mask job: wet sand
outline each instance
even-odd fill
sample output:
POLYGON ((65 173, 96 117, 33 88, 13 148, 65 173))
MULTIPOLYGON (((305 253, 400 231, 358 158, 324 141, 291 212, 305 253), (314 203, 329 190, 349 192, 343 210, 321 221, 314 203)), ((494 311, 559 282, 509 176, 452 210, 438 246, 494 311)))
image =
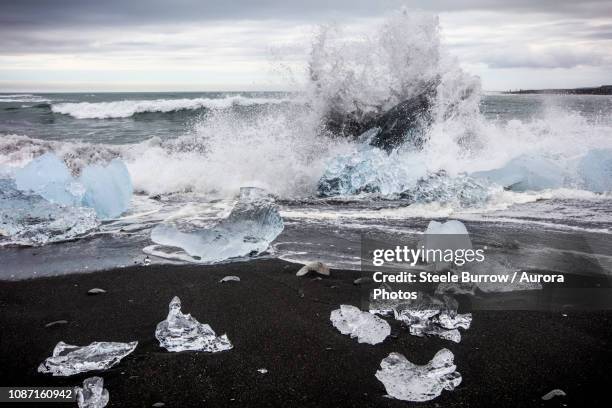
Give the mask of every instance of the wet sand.
POLYGON ((612 312, 541 312, 519 311, 474 311, 473 327, 462 333, 463 339, 459 345, 436 338, 416 338, 392 321, 393 335, 377 346, 362 344, 338 332, 329 322, 329 314, 341 304, 360 305, 360 291, 353 283, 359 271, 333 271, 331 278, 294 277, 299 266, 277 260, 261 260, 249 262, 210 266, 137 266, 108 271, 14 282, 0 282, 0 386, 72 386, 93 375, 101 375, 110 394, 110 407, 147 407, 162 401, 166 407, 214 407, 297 406, 320 407, 492 406, 503 407, 542 406, 605 406, 609 404, 610 369, 612 361, 612 312), (399 352, 415 363, 424 364, 444 346, 452 351, 464 382, 453 392, 444 391, 440 397, 427 403, 409 403, 386 398, 384 387, 374 376, 381 360, 391 352, 399 352), (84 346, 93 341, 134 341, 140 342, 136 350, 110 370, 83 374, 67 378, 38 374, 37 367, 52 351, 58 341, 84 346), (188 352, 170 353, 160 348, 154 334, 157 323, 165 319, 169 302, 174 295, 181 297, 184 311, 209 324, 218 334, 227 333, 234 346, 234 350, 213 354, 188 352), (556 388, 562 389, 568 396, 544 402, 541 396, 556 388), (242 282, 218 283, 225 275, 238 275, 242 282), (104 288, 108 293, 94 296, 86 294, 93 287, 104 288), (45 323, 67 319, 67 324, 46 328, 45 323), (258 373, 259 368, 267 368, 268 374, 258 373))

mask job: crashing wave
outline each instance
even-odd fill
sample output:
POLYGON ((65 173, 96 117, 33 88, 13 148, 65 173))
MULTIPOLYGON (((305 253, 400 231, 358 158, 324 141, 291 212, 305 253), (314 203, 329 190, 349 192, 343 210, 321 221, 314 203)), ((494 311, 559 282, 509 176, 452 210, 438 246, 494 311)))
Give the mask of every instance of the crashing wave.
MULTIPOLYGON (((159 224, 151 231, 151 240, 157 244, 165 246, 182 248, 194 261, 202 263, 215 263, 229 259, 256 255, 266 250, 271 242, 283 231, 284 224, 272 197, 262 189, 251 187, 246 187, 240 189, 240 196, 238 201, 227 218, 222 220, 212 228, 197 230, 189 232, 181 232, 175 225, 167 224, 159 224)), ((150 252, 158 256, 162 256, 160 251, 150 252)))
POLYGON ((229 108, 235 105, 244 106, 248 106, 268 104, 278 104, 290 101, 289 99, 269 98, 259 98, 239 96, 227 96, 222 98, 165 99, 145 100, 129 100, 106 102, 98 102, 94 103, 86 102, 53 104, 51 108, 54 113, 66 114, 78 119, 98 119, 127 118, 139 113, 154 112, 159 112, 164 113, 183 110, 195 110, 204 108, 209 109, 224 109, 229 108))

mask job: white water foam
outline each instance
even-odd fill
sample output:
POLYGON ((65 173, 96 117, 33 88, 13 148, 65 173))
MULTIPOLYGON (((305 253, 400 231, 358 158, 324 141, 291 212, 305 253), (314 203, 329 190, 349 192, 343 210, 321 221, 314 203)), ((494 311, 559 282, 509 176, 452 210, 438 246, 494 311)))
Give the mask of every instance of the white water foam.
POLYGON ((53 104, 51 108, 53 112, 68 115, 78 119, 97 119, 126 118, 138 113, 153 112, 170 112, 182 110, 194 110, 203 108, 214 109, 224 109, 232 107, 233 105, 246 106, 269 104, 278 104, 290 101, 290 99, 268 98, 256 98, 240 96, 227 96, 222 98, 196 98, 141 100, 128 100, 105 102, 98 102, 94 103, 86 102, 53 104))

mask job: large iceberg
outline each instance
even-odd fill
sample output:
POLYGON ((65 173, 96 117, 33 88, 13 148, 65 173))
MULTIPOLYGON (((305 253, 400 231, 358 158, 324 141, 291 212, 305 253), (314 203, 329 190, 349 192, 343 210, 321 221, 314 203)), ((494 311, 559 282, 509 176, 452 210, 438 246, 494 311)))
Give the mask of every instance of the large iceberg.
POLYGON ((81 236, 98 227, 99 223, 93 209, 82 207, 67 206, 49 202, 40 195, 21 191, 16 188, 14 181, 0 179, 0 243, 5 243, 25 245, 40 245, 48 243, 67 240, 81 236))
POLYGON ((202 263, 213 263, 222 261, 232 258, 256 255, 266 250, 271 242, 283 231, 284 224, 273 197, 261 189, 253 187, 242 187, 240 191, 239 199, 228 217, 220 221, 212 228, 187 232, 180 232, 175 225, 159 224, 151 231, 151 240, 157 244, 181 248, 195 260, 202 263))
POLYGON ((91 165, 84 168, 81 175, 78 179, 74 179, 65 163, 52 153, 46 153, 33 160, 23 168, 14 171, 16 188, 27 193, 36 194, 52 203, 75 207, 84 206, 94 209, 99 219, 108 219, 115 218, 128 209, 133 191, 130 175, 124 163, 118 159, 111 161, 106 167, 98 165, 91 165))
POLYGON ((390 335, 391 331, 390 325, 384 320, 377 316, 368 312, 365 312, 354 306, 350 305, 341 305, 340 308, 331 312, 330 319, 332 323, 342 334, 349 335, 353 338, 356 337, 359 343, 378 344, 385 340, 386 337, 390 335))
POLYGON ((578 170, 579 174, 583 180, 585 187, 589 190, 595 192, 607 192, 612 191, 612 149, 595 149, 588 152, 581 160, 578 166, 578 170))
POLYGON ((109 393, 104 387, 104 380, 100 377, 91 377, 83 380, 83 387, 75 387, 76 393, 78 408, 103 408, 109 403, 109 393))
POLYGON ((83 185, 85 189, 82 201, 84 205, 95 209, 99 218, 104 219, 109 219, 116 218, 129 208, 130 203, 133 192, 132 182, 126 165, 120 159, 114 159, 105 167, 98 165, 91 165, 84 168, 78 181, 83 185))
POLYGON ((453 391, 462 381, 461 373, 457 372, 453 361, 454 357, 453 353, 447 349, 441 349, 428 364, 420 366, 409 361, 404 355, 397 353, 391 353, 381 361, 381 369, 376 372, 376 378, 383 383, 389 396, 400 400, 419 402, 432 400, 440 395, 443 390, 453 391))
POLYGON ((161 346, 172 352, 190 351, 218 352, 232 349, 233 345, 225 334, 221 336, 217 336, 211 327, 207 324, 201 323, 189 314, 183 314, 181 311, 181 302, 178 297, 174 297, 170 303, 167 319, 159 323, 156 329, 155 335, 161 346))
POLYGON ((38 372, 43 373, 49 373, 55 376, 69 376, 80 373, 95 370, 104 370, 110 368, 115 365, 126 356, 134 351, 138 344, 137 341, 127 343, 113 342, 94 342, 86 346, 81 347, 67 344, 60 341, 53 350, 53 354, 38 366, 38 372))
POLYGON ((562 168, 557 165, 553 162, 543 157, 521 155, 511 160, 501 168, 491 170, 472 173, 471 177, 488 181, 500 185, 506 189, 514 191, 533 191, 563 187, 565 180, 565 174, 562 168))

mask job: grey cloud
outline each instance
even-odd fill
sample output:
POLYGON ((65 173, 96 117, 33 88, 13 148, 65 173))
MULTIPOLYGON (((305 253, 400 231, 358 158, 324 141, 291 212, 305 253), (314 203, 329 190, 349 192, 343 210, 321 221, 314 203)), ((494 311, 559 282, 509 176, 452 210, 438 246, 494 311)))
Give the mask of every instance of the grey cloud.
POLYGON ((307 1, 275 0, 172 0, 108 0, 102 1, 80 0, 51 1, 47 0, 2 0, 0 4, 0 26, 7 28, 24 26, 31 27, 42 27, 106 25, 175 23, 214 20, 259 19, 276 19, 305 20, 313 18, 362 17, 378 15, 387 10, 404 5, 409 7, 439 12, 478 10, 564 14, 579 17, 612 15, 612 4, 609 0, 589 1, 561 0, 518 0, 510 1, 488 0, 468 0, 464 1, 448 0, 311 0, 307 1))

